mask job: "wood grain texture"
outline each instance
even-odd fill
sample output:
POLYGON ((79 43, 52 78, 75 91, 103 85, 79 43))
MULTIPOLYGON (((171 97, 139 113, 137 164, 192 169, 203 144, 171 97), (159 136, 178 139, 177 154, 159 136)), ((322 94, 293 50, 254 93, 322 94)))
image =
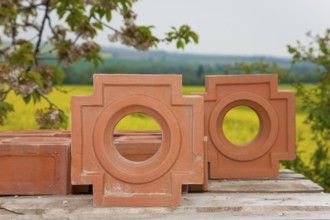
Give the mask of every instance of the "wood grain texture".
POLYGON ((322 188, 308 179, 302 179, 302 175, 294 174, 295 173, 281 170, 278 180, 232 180, 210 181, 210 192, 182 194, 181 205, 172 207, 123 207, 97 208, 93 207, 93 195, 42 196, 0 197, 0 220, 15 219, 29 220, 48 219, 89 219, 189 219, 330 219, 330 194, 321 192, 322 188))
POLYGON ((225 193, 221 194, 213 193, 194 193, 182 195, 182 205, 175 207, 123 207, 101 208, 94 208, 92 204, 92 195, 45 196, 39 197, 34 196, 22 197, 4 197, 0 198, 0 219, 32 219, 133 219, 144 219, 148 218, 155 219, 201 219, 210 219, 223 217, 231 219, 239 218, 252 219, 329 219, 330 215, 330 195, 323 193, 265 193, 261 194, 239 193, 225 193))

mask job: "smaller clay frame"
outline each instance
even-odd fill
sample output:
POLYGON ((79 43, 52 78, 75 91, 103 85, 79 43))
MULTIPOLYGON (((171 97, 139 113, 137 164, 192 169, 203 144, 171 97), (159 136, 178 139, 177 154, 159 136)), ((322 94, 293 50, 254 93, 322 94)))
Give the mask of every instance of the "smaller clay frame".
POLYGON ((206 76, 206 93, 202 94, 204 98, 205 126, 205 135, 209 137, 207 145, 208 156, 208 161, 210 165, 210 178, 214 179, 225 178, 274 178, 278 176, 278 164, 279 160, 287 160, 295 158, 295 102, 294 93, 290 91, 277 91, 277 75, 273 74, 258 75, 206 76), (243 146, 239 146, 231 142, 225 137, 222 127, 224 118, 226 113, 237 106, 246 106, 255 111, 258 116, 260 123, 259 133, 252 141, 243 146))

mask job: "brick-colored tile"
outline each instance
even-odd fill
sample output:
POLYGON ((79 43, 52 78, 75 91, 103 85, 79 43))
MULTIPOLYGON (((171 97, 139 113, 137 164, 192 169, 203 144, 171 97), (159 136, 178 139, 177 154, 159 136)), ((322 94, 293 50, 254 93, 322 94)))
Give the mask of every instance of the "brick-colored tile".
POLYGON ((168 206, 180 204, 182 184, 202 184, 204 180, 204 159, 203 136, 201 129, 203 125, 203 99, 199 96, 190 96, 182 97, 182 83, 180 75, 132 75, 118 74, 114 75, 96 74, 94 78, 94 96, 87 96, 73 97, 71 102, 72 128, 72 184, 93 184, 94 206, 168 206), (146 161, 136 162, 125 159, 114 146, 113 141, 121 135, 117 131, 113 137, 114 127, 121 118, 133 112, 141 112, 149 115, 157 121, 162 130, 162 138, 160 150, 152 157, 146 161))
POLYGON ((66 194, 70 192, 70 174, 69 170, 70 158, 70 139, 57 137, 14 137, 10 138, 4 138, 0 140, 0 195, 30 195, 53 194, 66 194))
POLYGON ((208 136, 207 148, 208 152, 208 160, 210 164, 210 178, 214 179, 223 178, 270 178, 278 176, 278 164, 279 160, 289 160, 295 158, 295 100, 294 93, 290 91, 277 91, 277 75, 236 75, 234 76, 206 76, 206 91, 203 95, 204 99, 205 117, 205 135, 208 136), (239 147, 231 142, 225 137, 222 127, 223 120, 227 112, 237 106, 248 106, 256 112, 260 121, 260 128, 257 137, 251 142, 239 147))

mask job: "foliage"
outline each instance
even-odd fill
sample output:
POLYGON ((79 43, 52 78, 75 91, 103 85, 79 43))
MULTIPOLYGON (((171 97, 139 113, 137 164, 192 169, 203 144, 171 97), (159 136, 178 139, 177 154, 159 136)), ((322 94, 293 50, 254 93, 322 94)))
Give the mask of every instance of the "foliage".
POLYGON ((326 190, 330 191, 330 161, 329 157, 330 151, 330 29, 327 29, 323 37, 319 35, 314 36, 309 33, 307 34, 313 41, 307 46, 303 45, 298 41, 296 47, 288 46, 288 50, 293 56, 293 64, 307 61, 315 64, 316 66, 315 73, 320 75, 320 79, 313 89, 307 89, 303 84, 298 81, 296 85, 297 95, 302 98, 303 107, 308 113, 305 123, 309 124, 313 135, 313 139, 316 143, 317 147, 314 151, 311 161, 311 167, 301 162, 302 160, 298 158, 299 163, 293 164, 286 164, 307 175, 315 181, 321 184, 326 190))
POLYGON ((11 43, 3 43, 0 38, 0 125, 3 124, 8 112, 13 111, 13 105, 6 101, 8 93, 12 91, 21 96, 26 103, 32 102, 37 103, 44 99, 48 104, 47 108, 37 110, 36 115, 40 128, 67 128, 67 117, 61 109, 46 97, 54 88, 60 86, 65 75, 61 65, 71 64, 83 59, 97 67, 104 61, 99 54, 101 46, 92 40, 102 31, 110 31, 109 40, 131 46, 139 50, 147 50, 151 47, 156 47, 159 42, 176 42, 177 48, 183 49, 185 45, 191 42, 198 43, 198 36, 187 24, 178 28, 172 27, 172 30, 165 34, 165 38, 160 38, 153 35, 152 30, 153 26, 139 26, 135 22, 137 16, 133 10, 134 0, 5 0, 1 0, 0 5, 0 28, 3 38, 11 43), (115 12, 123 18, 123 26, 118 30, 109 25, 115 12), (32 39, 26 39, 26 32, 36 34, 32 39), (54 58, 56 61, 49 64, 54 58))
POLYGON ((224 71, 225 75, 233 72, 241 74, 263 74, 274 73, 278 74, 279 80, 281 82, 288 82, 289 80, 289 70, 279 66, 275 61, 271 62, 267 62, 262 58, 260 58, 260 60, 256 62, 249 63, 243 62, 236 62, 233 67, 227 66, 224 71))
POLYGON ((97 68, 93 68, 93 66, 85 61, 81 61, 64 68, 67 75, 63 82, 66 84, 92 84, 92 73, 137 73, 150 74, 154 73, 161 74, 167 74, 178 73, 183 75, 183 85, 204 85, 204 76, 216 74, 242 74, 249 73, 245 67, 248 64, 251 72, 260 74, 265 73, 279 73, 280 83, 294 83, 296 76, 299 76, 301 82, 316 82, 320 79, 317 74, 312 74, 315 65, 308 63, 301 63, 290 68, 291 64, 291 60, 286 58, 261 57, 239 56, 203 55, 170 53, 163 51, 155 51, 141 52, 132 50, 116 48, 113 47, 109 48, 102 48, 101 55, 104 60, 104 64, 97 68), (262 69, 258 64, 260 62, 262 62, 262 69), (290 72, 290 74, 285 73, 290 72))

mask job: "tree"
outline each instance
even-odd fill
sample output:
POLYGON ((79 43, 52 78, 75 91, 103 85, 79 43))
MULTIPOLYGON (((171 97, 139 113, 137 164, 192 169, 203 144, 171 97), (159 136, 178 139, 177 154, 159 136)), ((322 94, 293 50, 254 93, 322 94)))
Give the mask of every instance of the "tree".
POLYGON ((173 27, 163 38, 155 37, 152 32, 153 26, 140 26, 135 23, 137 16, 133 9, 134 0, 1 0, 0 5, 0 31, 2 27, 2 35, 7 42, 2 42, 0 37, 0 125, 2 125, 8 113, 14 110, 14 104, 7 102, 7 95, 12 91, 21 96, 26 103, 32 102, 37 103, 42 99, 48 102, 49 107, 45 109, 38 109, 36 113, 37 121, 41 128, 67 128, 67 117, 62 110, 55 105, 46 95, 50 93, 52 89, 61 86, 64 76, 63 65, 70 64, 82 59, 92 63, 97 67, 103 61, 99 54, 101 46, 92 40, 103 30, 110 31, 109 40, 113 42, 120 42, 125 45, 144 51, 152 47, 156 47, 158 43, 164 42, 168 43, 175 42, 178 49, 182 49, 190 42, 198 43, 198 36, 187 24, 177 28, 173 27), (120 29, 116 29, 110 25, 114 13, 120 14, 124 23, 120 29), (28 40, 23 34, 28 32, 36 35, 28 40))
POLYGON ((203 78, 205 74, 204 67, 203 65, 199 65, 197 70, 196 75, 197 79, 202 80, 202 78, 203 78))
POLYGON ((264 58, 260 58, 260 60, 256 62, 249 63, 241 62, 237 62, 235 63, 233 68, 227 67, 227 71, 236 72, 237 74, 237 72, 241 74, 265 74, 274 73, 278 74, 278 75, 280 82, 284 82, 288 80, 289 76, 289 70, 286 69, 281 67, 275 62, 271 62, 269 63, 265 62, 264 58))
POLYGON ((307 34, 312 40, 308 46, 303 45, 298 41, 296 46, 288 46, 288 50, 293 56, 293 65, 294 65, 300 62, 310 62, 316 66, 314 73, 317 74, 319 81, 311 88, 306 88, 303 84, 298 81, 296 85, 297 95, 303 100, 303 109, 307 111, 308 115, 305 123, 310 125, 313 135, 313 139, 316 143, 317 147, 314 151, 313 155, 311 159, 311 164, 307 164, 301 163, 302 160, 298 158, 299 163, 289 164, 292 167, 303 173, 315 181, 321 184, 326 190, 330 190, 330 127, 330 29, 326 29, 324 36, 316 35, 314 36, 310 33, 307 34))

